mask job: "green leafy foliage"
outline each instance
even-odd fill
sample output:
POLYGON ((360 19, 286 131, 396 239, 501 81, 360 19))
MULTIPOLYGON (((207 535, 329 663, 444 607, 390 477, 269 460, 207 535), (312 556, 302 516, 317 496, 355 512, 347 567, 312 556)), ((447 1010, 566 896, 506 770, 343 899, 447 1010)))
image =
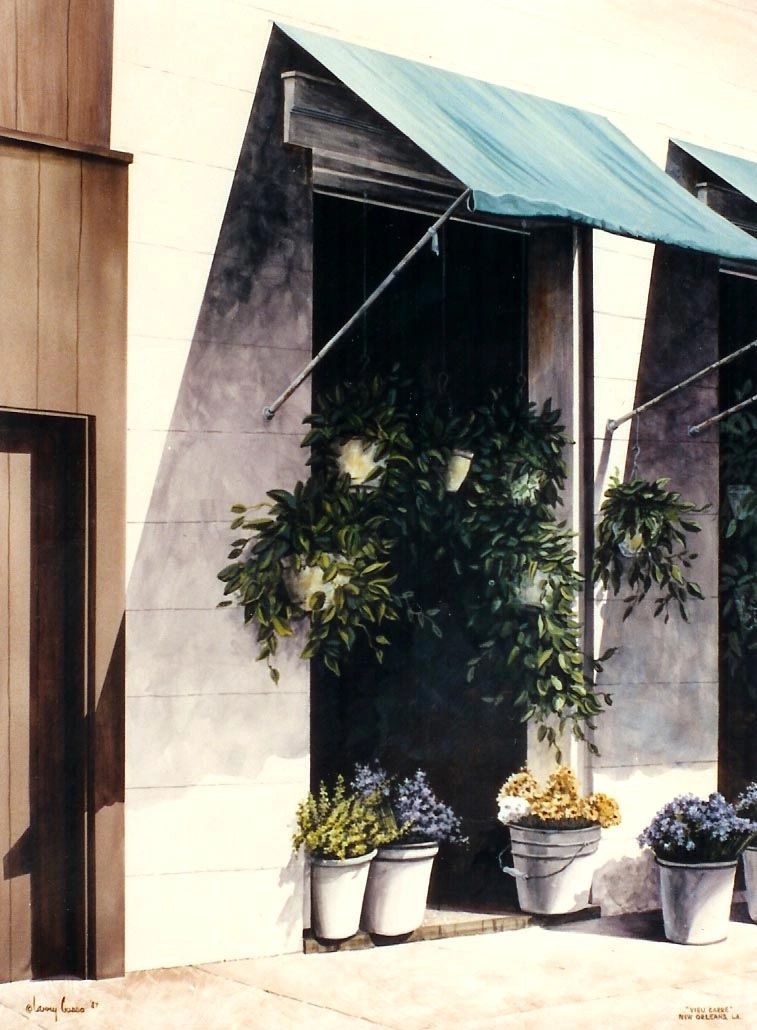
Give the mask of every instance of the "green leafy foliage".
POLYGON ((244 609, 244 622, 257 624, 258 659, 267 660, 275 682, 280 676, 271 660, 277 653, 279 638, 293 636, 296 623, 307 622, 307 638, 302 658, 321 656, 328 668, 339 675, 341 658, 354 644, 358 633, 364 634, 379 661, 388 640, 382 631, 384 624, 398 618, 399 604, 391 589, 393 578, 387 571, 388 545, 382 534, 383 517, 366 509, 350 488, 345 476, 331 479, 326 491, 316 478, 296 485, 293 491, 273 490, 267 493, 272 502, 267 518, 248 518, 244 506, 235 504, 232 528, 241 534, 228 554, 232 561, 217 576, 225 584, 224 593, 244 609))
MULTIPOLYGON (((757 412, 751 407, 728 417, 721 424, 721 470, 724 493, 720 509, 720 529, 722 541, 720 576, 721 616, 721 652, 728 675, 733 682, 741 684, 744 694, 757 701, 757 686, 751 673, 757 658, 757 412)), ((735 398, 738 402, 754 393, 752 382, 746 382, 735 398)))
POLYGON ((688 549, 687 534, 700 532, 700 525, 691 518, 707 510, 708 506, 698 507, 667 488, 669 480, 663 478, 651 481, 636 478, 624 484, 616 474, 611 479, 600 509, 601 518, 598 527, 593 572, 594 580, 617 595, 624 586, 632 591, 625 598, 624 620, 645 598, 651 589, 655 592, 654 615, 664 614, 664 621, 669 622, 671 604, 684 620, 688 621, 687 605, 692 598, 703 600, 702 588, 690 578, 689 571, 697 555, 688 549))
POLYGON ((337 780, 332 793, 322 782, 316 795, 310 794, 297 806, 297 829, 293 837, 293 850, 303 846, 308 853, 321 858, 342 860, 361 856, 382 845, 391 843, 401 835, 390 811, 383 805, 379 794, 366 796, 348 791, 344 779, 341 775, 337 780))
MULTIPOLYGON (((447 398, 423 384, 402 380, 396 368, 387 379, 364 379, 318 399, 317 411, 305 420, 311 427, 302 444, 311 448, 311 478, 292 492, 271 490, 272 507, 266 519, 253 518, 239 505, 232 527, 246 533, 231 548, 232 563, 219 574, 231 596, 244 608, 245 621, 257 623, 261 658, 271 660, 280 637, 290 635, 296 622, 308 620, 308 638, 302 657, 320 656, 334 673, 362 630, 380 661, 391 637, 384 624, 404 620, 441 637, 438 604, 424 594, 424 584, 443 582, 463 609, 465 629, 474 652, 466 668, 467 683, 474 684, 485 667, 488 681, 519 685, 516 703, 523 719, 540 723, 539 738, 556 747, 566 728, 580 741, 612 697, 594 688, 595 673, 601 666, 586 659, 581 649, 576 603, 584 582, 577 570, 573 539, 557 515, 566 475, 563 453, 567 445, 559 415, 548 402, 541 411, 520 399, 506 400, 501 391, 492 391, 487 403, 471 411, 453 411, 447 398), (473 457, 460 489, 452 490, 449 474, 454 455, 462 449, 473 457), (525 603, 522 587, 529 581, 539 586, 535 603, 525 603), (291 588, 295 574, 308 576, 311 592, 291 588)), ((487 693, 485 701, 503 703, 507 691, 487 693)))

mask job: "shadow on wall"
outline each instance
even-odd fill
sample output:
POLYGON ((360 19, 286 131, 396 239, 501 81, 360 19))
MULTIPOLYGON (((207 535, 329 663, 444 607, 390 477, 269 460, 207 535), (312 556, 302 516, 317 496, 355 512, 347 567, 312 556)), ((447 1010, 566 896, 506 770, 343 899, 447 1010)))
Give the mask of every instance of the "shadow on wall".
MULTIPOLYGON (((134 792, 133 832, 155 833, 156 820, 143 819, 145 808, 166 806, 158 832, 171 833, 165 822, 176 822, 176 834, 183 835, 211 793, 217 811, 223 811, 216 840, 201 849, 198 870, 222 875, 232 854, 242 854, 243 870, 268 871, 267 891, 279 869, 279 896, 262 900, 246 894, 229 920, 258 922, 255 939, 268 935, 270 948, 285 950, 302 929, 302 868, 296 857, 284 865, 297 801, 309 788, 309 666, 295 657, 296 642, 280 656, 281 684, 271 681, 265 663, 256 662, 255 633, 237 608, 217 610, 223 589, 217 578, 231 544, 229 507, 234 503, 257 504, 274 486, 290 487, 307 472, 300 444, 303 418, 310 408, 309 388, 302 388, 271 424, 262 420, 262 408, 283 389, 312 353, 312 195, 308 153, 283 146, 281 73, 293 65, 293 45, 275 30, 267 51, 151 499, 129 587, 127 787, 134 792), (260 910, 273 911, 282 904, 275 931, 260 918, 260 910), (239 840, 250 836, 256 826, 257 845, 243 850, 239 840)), ((161 873, 184 872, 176 863, 193 862, 166 842, 157 845, 161 873)), ((196 926, 212 914, 200 898, 196 926)))
POLYGON ((598 867, 594 874, 592 882, 592 901, 601 905, 602 916, 610 916, 633 912, 639 912, 659 908, 660 904, 658 872, 653 857, 649 851, 645 851, 636 856, 624 856, 609 860, 598 867))
MULTIPOLYGON (((713 512, 701 520, 702 530, 695 543, 699 556, 693 571, 707 598, 690 606, 690 626, 673 614, 668 624, 651 618, 651 597, 624 623, 622 595, 610 595, 602 606, 597 654, 613 646, 620 649, 607 664, 601 680, 615 695, 616 706, 598 723, 597 740, 604 766, 661 764, 715 760, 717 725, 718 644, 717 639, 717 563, 718 445, 715 427, 692 439, 687 428, 717 412, 717 373, 713 373, 633 420, 624 473, 627 480, 633 473, 643 478, 669 477, 671 487, 699 505, 711 503, 713 512), (678 742, 674 756, 667 751, 666 730, 670 725, 678 742), (703 732, 702 719, 714 723, 711 733, 703 732), (623 705, 623 691, 631 695, 623 705)), ((655 250, 634 405, 642 403, 716 360, 718 352, 718 284, 717 259, 699 253, 658 245, 655 250)), ((595 512, 599 509, 608 472, 611 437, 608 431, 603 443, 595 483, 595 512)))

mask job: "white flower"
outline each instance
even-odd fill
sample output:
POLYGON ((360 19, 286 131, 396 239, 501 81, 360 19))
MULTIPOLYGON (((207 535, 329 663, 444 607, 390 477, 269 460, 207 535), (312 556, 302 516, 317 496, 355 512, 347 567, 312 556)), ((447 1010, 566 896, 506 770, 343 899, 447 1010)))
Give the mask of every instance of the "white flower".
MULTIPOLYGON (((338 572, 330 581, 324 581, 325 570, 318 565, 305 565, 301 570, 289 569, 285 570, 285 580, 286 586, 292 600, 299 602, 307 611, 312 611, 316 594, 324 594, 323 608, 330 607, 334 605, 334 596, 336 588, 349 582, 350 576, 338 572)), ((343 561, 342 556, 324 555, 334 562, 343 561)))
POLYGON ((500 796, 498 799, 498 818, 502 823, 506 825, 529 814, 531 810, 529 802, 524 798, 513 796, 500 796))
POLYGON ((377 444, 364 441, 358 438, 351 438, 338 448, 338 465, 341 473, 349 475, 353 483, 360 485, 376 478, 379 473, 386 465, 386 458, 376 460, 377 444))

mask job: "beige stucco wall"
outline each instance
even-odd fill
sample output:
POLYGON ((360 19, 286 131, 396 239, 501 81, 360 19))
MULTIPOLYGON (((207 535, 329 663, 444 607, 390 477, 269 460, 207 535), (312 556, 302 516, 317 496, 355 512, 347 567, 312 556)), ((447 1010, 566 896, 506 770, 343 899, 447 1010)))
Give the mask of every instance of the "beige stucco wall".
MULTIPOLYGON (((364 6, 340 0, 278 0, 272 6, 229 0, 117 0, 112 146, 134 151, 130 224, 128 565, 140 576, 137 558, 171 422, 257 82, 270 16, 603 113, 663 167, 669 138, 677 136, 757 160, 757 74, 754 63, 757 15, 750 5, 710 0, 527 0, 430 3, 399 0, 364 6)), ((303 753, 277 762, 273 774, 263 739, 230 736, 217 666, 231 650, 238 669, 251 658, 252 644, 228 621, 214 633, 189 635, 187 645, 217 702, 205 710, 173 695, 191 693, 185 683, 141 671, 138 636, 127 668, 127 962, 132 968, 295 948, 296 932, 282 933, 276 921, 289 885, 278 881, 286 861, 294 796, 307 785, 307 673, 302 667, 287 667, 282 690, 251 701, 255 684, 235 685, 230 693, 272 724, 285 719, 303 753), (160 742, 150 735, 157 719, 181 733, 186 760, 173 780, 141 757, 160 742), (203 787, 210 752, 223 779, 230 752, 262 748, 256 759, 240 763, 238 777, 203 787), (241 897, 249 920, 246 928, 235 909, 241 897), (281 793, 260 790, 264 781, 279 784, 281 793), (292 692, 301 700, 286 715, 292 692)), ((594 785, 619 794, 627 816, 623 827, 607 836, 598 896, 607 907, 652 904, 654 896, 635 873, 625 897, 606 876, 636 850, 632 839, 656 804, 678 790, 706 791, 715 785, 717 685, 714 554, 711 538, 698 571, 711 599, 699 606, 691 629, 662 632, 639 619, 608 677, 618 702, 599 733, 603 756, 594 769, 594 785), (654 659, 640 663, 633 636, 654 659)), ((604 450, 604 421, 632 407, 647 313, 654 247, 594 233, 598 499, 604 477, 627 460, 628 426, 616 434, 608 455, 604 450)), ((175 540, 200 518, 220 537, 221 517, 187 509, 171 516, 175 540)), ((180 553, 167 555, 160 574, 168 579, 183 562, 180 553)), ((133 623, 149 624, 151 604, 141 596, 133 623)), ((599 599, 597 639, 609 608, 599 599)), ((648 459, 660 452, 651 438, 643 451, 648 459)), ((677 486, 692 472, 679 465, 677 486)), ((177 641, 167 644, 167 667, 177 641)), ((714 340, 702 339, 703 354, 714 340)))

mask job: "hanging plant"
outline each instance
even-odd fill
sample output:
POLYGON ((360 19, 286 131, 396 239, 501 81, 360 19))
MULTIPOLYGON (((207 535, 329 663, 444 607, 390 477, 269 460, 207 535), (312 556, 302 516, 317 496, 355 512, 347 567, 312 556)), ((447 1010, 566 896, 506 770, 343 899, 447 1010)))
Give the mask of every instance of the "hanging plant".
MULTIPOLYGON (((739 685, 744 694, 757 699, 757 688, 750 673, 757 657, 757 414, 754 409, 745 409, 724 419, 721 428, 721 472, 726 501, 720 507, 721 560, 720 571, 721 622, 721 650, 730 682, 739 685)), ((737 402, 748 398, 754 391, 752 383, 747 381, 734 397, 737 402)))
MULTIPOLYGON (((471 439, 476 454, 460 501, 450 509, 454 570, 460 578, 468 616, 467 625, 479 652, 468 662, 467 678, 470 683, 485 666, 497 681, 517 680, 520 688, 515 701, 523 720, 539 723, 538 738, 557 748, 560 760, 559 738, 569 726, 574 738, 586 741, 585 728, 594 729, 593 718, 612 702, 610 695, 596 690, 593 675, 602 666, 587 661, 580 646, 580 628, 576 613, 578 595, 584 582, 577 568, 572 536, 558 520, 556 512, 567 473, 562 454, 567 443, 558 417, 548 402, 539 413, 532 404, 507 401, 496 391, 489 406, 478 410, 477 430, 471 439), (528 496, 513 490, 513 482, 528 477, 528 496)), ((487 697, 494 704, 504 701, 504 692, 487 697)), ((611 649, 599 661, 610 658, 611 649)))
POLYGON ((654 616, 664 613, 664 621, 668 623, 671 603, 675 606, 684 620, 688 621, 687 604, 691 598, 704 599, 700 586, 689 577, 689 570, 697 555, 688 549, 687 534, 700 532, 700 526, 690 518, 705 511, 709 506, 698 507, 667 488, 669 480, 663 478, 651 481, 636 478, 623 484, 616 473, 611 479, 601 506, 593 571, 594 580, 617 595, 625 584, 632 592, 623 598, 626 605, 623 618, 627 618, 652 589, 656 592, 654 616))
POLYGON ((219 606, 236 603, 243 608, 245 623, 256 623, 259 646, 258 658, 268 662, 273 680, 278 683, 279 674, 273 663, 280 638, 293 636, 296 623, 308 622, 307 643, 300 657, 309 658, 320 655, 328 668, 338 676, 344 655, 353 648, 359 632, 364 634, 379 662, 389 639, 384 634, 383 623, 398 619, 398 601, 392 593, 393 576, 388 572, 387 545, 382 535, 382 517, 367 513, 349 488, 347 476, 333 480, 326 494, 313 479, 296 485, 293 491, 275 490, 268 492, 272 502, 267 518, 248 518, 251 509, 234 504, 235 518, 230 527, 242 533, 234 542, 228 557, 234 560, 218 573, 228 599, 219 606))
MULTIPOLYGON (((256 623, 261 658, 268 661, 274 680, 279 678, 273 663, 280 637, 291 636, 297 623, 307 622, 307 639, 302 658, 319 656, 336 675, 362 631, 379 662, 390 640, 385 624, 402 620, 442 636, 433 599, 436 582, 448 585, 475 651, 465 674, 471 683, 484 665, 492 681, 518 684, 516 703, 523 719, 539 722, 538 738, 555 746, 567 727, 581 741, 611 696, 595 689, 593 673, 602 666, 587 661, 581 650, 576 598, 583 586, 571 537, 555 515, 567 474, 562 455, 566 442, 557 411, 509 400, 493 390, 489 403, 469 412, 453 411, 444 393, 400 381, 396 369, 386 382, 378 378, 342 387, 319 400, 318 411, 305 420, 311 427, 302 444, 311 447, 311 478, 292 492, 273 490, 268 517, 255 519, 243 505, 235 506, 232 528, 246 533, 233 542, 229 564, 220 573, 228 600, 242 606, 246 623, 256 623), (529 584, 536 588, 533 599, 522 593, 529 584)), ((505 687, 485 700, 501 704, 508 692, 505 687)))
POLYGON ((408 432, 409 420, 402 397, 403 384, 395 367, 388 379, 377 376, 336 387, 332 393, 323 395, 319 400, 318 411, 307 416, 303 421, 311 426, 301 445, 311 448, 310 466, 314 475, 322 477, 346 476, 350 486, 371 488, 396 486, 409 465, 413 447, 408 432))

